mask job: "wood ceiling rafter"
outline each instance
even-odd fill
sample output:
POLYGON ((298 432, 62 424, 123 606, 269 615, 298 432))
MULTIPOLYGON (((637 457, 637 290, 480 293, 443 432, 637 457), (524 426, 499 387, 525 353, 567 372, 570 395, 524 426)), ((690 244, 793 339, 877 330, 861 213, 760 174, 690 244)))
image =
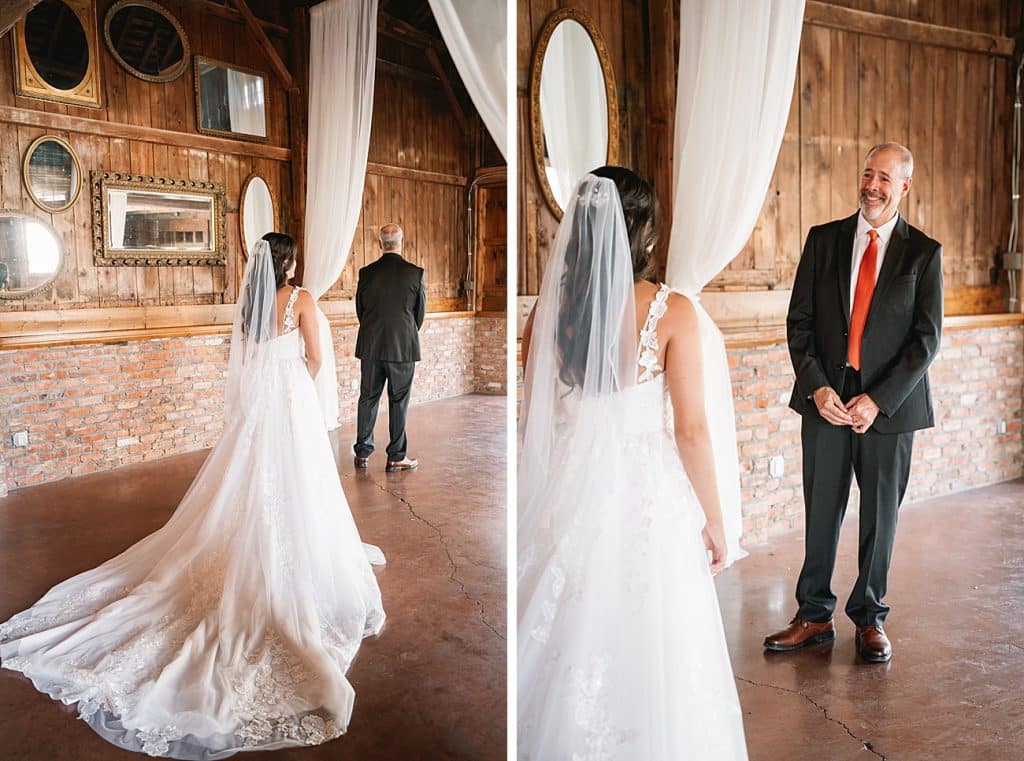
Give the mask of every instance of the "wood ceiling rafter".
MULTIPOLYGON (((240 12, 234 8, 211 0, 185 0, 192 5, 197 7, 210 14, 229 21, 240 24, 246 23, 240 12)), ((279 38, 288 39, 288 30, 285 26, 261 19, 256 19, 259 25, 267 35, 272 35, 279 38)))
POLYGON ((259 20, 253 13, 245 0, 232 0, 233 4, 266 56, 285 89, 289 91, 298 88, 288 68, 267 36, 259 20))
POLYGON ((13 26, 36 5, 42 0, 11 0, 11 2, 4 3, 0 10, 0 36, 7 32, 13 26))

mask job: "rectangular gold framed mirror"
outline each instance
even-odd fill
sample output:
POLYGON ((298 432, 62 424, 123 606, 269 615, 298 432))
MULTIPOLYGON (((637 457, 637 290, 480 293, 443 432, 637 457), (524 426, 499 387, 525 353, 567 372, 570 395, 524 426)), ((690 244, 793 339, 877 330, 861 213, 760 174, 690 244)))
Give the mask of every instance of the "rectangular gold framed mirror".
POLYGON ((91 174, 94 262, 101 266, 128 265, 224 265, 226 260, 226 247, 224 215, 224 186, 209 182, 135 175, 94 170, 91 174))
POLYGON ((200 133, 261 141, 267 141, 267 91, 265 76, 257 71, 195 55, 195 77, 197 128, 200 133))

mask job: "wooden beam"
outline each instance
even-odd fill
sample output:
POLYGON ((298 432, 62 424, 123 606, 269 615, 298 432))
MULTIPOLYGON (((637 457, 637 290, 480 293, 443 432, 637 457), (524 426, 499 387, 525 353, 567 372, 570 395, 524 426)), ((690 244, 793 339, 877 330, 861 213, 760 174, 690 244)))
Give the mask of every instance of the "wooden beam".
POLYGON ((290 91, 295 87, 291 73, 270 41, 256 17, 252 12, 245 0, 231 0, 242 17, 257 43, 266 56, 285 89, 290 91))
POLYGON ((10 2, 4 2, 0 8, 0 37, 11 28, 36 5, 42 0, 10 0, 10 2))
POLYGON ((442 184, 466 187, 468 183, 465 176, 454 175, 410 168, 398 167, 383 164, 368 162, 366 172, 370 174, 431 183, 442 184))
POLYGON ((462 130, 464 133, 468 128, 468 123, 467 118, 456 96, 448 76, 442 65, 435 49, 431 47, 425 49, 425 54, 427 58, 438 77, 449 103, 462 130))
POLYGON ((907 42, 1004 57, 1012 59, 1014 54, 1014 39, 916 21, 834 5, 820 0, 806 0, 804 22, 809 24, 907 42))
MULTIPOLYGON (((245 21, 239 12, 231 8, 209 0, 185 0, 192 5, 201 8, 204 13, 239 24, 245 24, 245 21)), ((267 34, 271 34, 277 37, 287 39, 290 31, 285 27, 259 18, 260 24, 267 34)))
POLYGON ((378 57, 376 63, 377 71, 382 73, 391 74, 408 79, 425 83, 435 87, 441 84, 439 78, 435 75, 407 66, 386 60, 378 57))
POLYGON ((437 48, 443 45, 443 41, 439 38, 427 34, 405 22, 379 10, 378 15, 378 29, 380 33, 414 46, 424 48, 437 48))
POLYGON ((194 148, 222 153, 290 162, 293 152, 288 148, 252 142, 132 125, 0 105, 0 122, 102 136, 110 138, 119 138, 186 148, 194 148))
POLYGON ((310 14, 306 8, 296 8, 291 14, 290 25, 294 35, 289 46, 290 62, 296 77, 296 87, 288 91, 289 140, 292 150, 292 160, 289 164, 291 188, 291 205, 287 213, 288 228, 298 244, 299 255, 296 274, 297 282, 301 283, 304 270, 305 243, 304 234, 306 210, 308 145, 309 79, 309 45, 304 43, 310 39, 310 14))

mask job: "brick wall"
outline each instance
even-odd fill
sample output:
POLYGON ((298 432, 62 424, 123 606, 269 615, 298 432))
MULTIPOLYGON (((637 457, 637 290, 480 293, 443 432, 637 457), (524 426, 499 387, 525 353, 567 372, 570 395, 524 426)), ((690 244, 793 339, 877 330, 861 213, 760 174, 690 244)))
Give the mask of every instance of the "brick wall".
POLYGON ((476 317, 474 352, 474 392, 486 394, 505 394, 507 389, 507 351, 506 347, 507 319, 503 317, 476 317))
MULTIPOLYGON (((210 447, 222 428, 223 383, 230 338, 220 335, 0 352, 0 396, 3 400, 2 437, 0 441, 0 497, 6 490, 210 447), (28 448, 12 447, 11 433, 28 430, 28 448)), ((496 330, 490 318, 461 317, 428 318, 421 334, 423 360, 417 365, 412 404, 474 392, 479 383, 475 376, 476 327, 479 321, 485 333, 496 330)), ((341 420, 347 421, 355 416, 360 373, 359 362, 352 356, 357 326, 343 324, 334 328, 341 420)))
MULTIPOLYGON (((1002 326, 971 329, 946 329, 939 354, 930 371, 937 427, 917 433, 907 502, 1024 476, 1024 326, 1002 326), (1006 421, 1006 434, 998 433, 999 421, 1006 421)), ((785 343, 781 339, 777 344, 729 348, 729 354, 737 420, 737 433, 744 507, 744 531, 747 544, 765 541, 768 537, 804 524, 801 476, 800 418, 787 407, 793 377, 785 343), (781 478, 771 478, 768 468, 771 456, 784 456, 785 469, 781 478)), ((851 510, 857 506, 856 485, 851 498, 851 510)))

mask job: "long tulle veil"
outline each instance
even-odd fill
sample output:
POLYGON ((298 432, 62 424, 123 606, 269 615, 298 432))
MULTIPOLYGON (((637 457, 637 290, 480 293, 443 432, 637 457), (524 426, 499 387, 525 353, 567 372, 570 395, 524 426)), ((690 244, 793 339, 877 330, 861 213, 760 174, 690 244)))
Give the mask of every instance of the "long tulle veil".
POLYGON ((245 268, 233 322, 225 395, 225 421, 231 420, 237 414, 247 415, 262 401, 257 399, 259 384, 254 382, 258 380, 268 357, 267 346, 277 335, 276 282, 270 244, 261 238, 254 246, 245 268))

